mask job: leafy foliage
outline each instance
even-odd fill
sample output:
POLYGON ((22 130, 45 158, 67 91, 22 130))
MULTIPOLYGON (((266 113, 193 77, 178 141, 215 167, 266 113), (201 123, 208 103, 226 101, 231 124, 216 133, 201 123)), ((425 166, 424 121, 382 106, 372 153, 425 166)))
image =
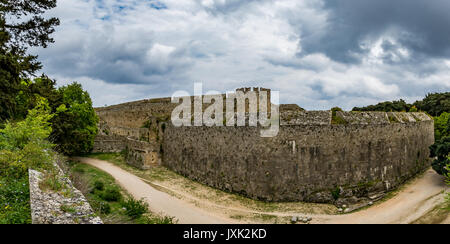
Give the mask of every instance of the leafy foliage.
POLYGON ((52 131, 49 120, 54 116, 50 114, 48 104, 42 97, 36 108, 31 110, 25 120, 15 123, 10 122, 6 124, 5 128, 0 130, 0 176, 19 178, 25 176, 27 168, 49 168, 52 160, 53 155, 50 149, 53 145, 46 140, 52 131))
POLYGON ((144 215, 139 219, 138 218, 137 223, 140 224, 174 224, 178 223, 178 219, 177 221, 174 217, 166 216, 148 216, 144 215))
POLYGON ((22 224, 31 222, 31 213, 29 203, 29 194, 27 169, 32 168, 47 169, 51 167, 53 155, 51 150, 52 144, 46 140, 51 132, 51 127, 49 121, 52 117, 47 101, 42 98, 37 98, 38 103, 35 109, 30 110, 25 120, 18 122, 8 122, 5 126, 5 128, 0 130, 0 224, 22 224))
POLYGON ((111 188, 107 188, 103 191, 99 193, 100 197, 104 200, 110 202, 116 202, 121 200, 122 199, 122 195, 118 189, 117 188, 113 188, 109 187, 111 188))
POLYGON ((57 108, 58 115, 52 119, 53 128, 53 132, 51 135, 53 142, 57 144, 56 150, 67 155, 75 155, 87 153, 91 151, 93 147, 95 137, 98 132, 97 124, 99 120, 93 108, 91 99, 88 93, 82 89, 81 85, 77 83, 74 83, 60 88, 59 91, 62 96, 62 104, 57 108))
POLYGON ((343 111, 342 109, 338 107, 335 107, 331 109, 332 113, 332 119, 331 123, 334 124, 348 124, 348 122, 341 117, 337 115, 337 114, 338 111, 342 112, 343 111))
POLYGON ((441 116, 435 119, 435 125, 436 133, 439 137, 438 139, 436 136, 436 142, 430 148, 430 157, 435 158, 432 163, 432 167, 438 174, 445 175, 450 172, 445 168, 450 162, 449 156, 450 150, 450 118, 449 114, 443 113, 441 116))
POLYGON ((62 97, 56 88, 56 81, 52 80, 43 74, 41 77, 33 79, 34 80, 28 79, 22 80, 21 85, 21 89, 16 97, 17 106, 17 110, 15 116, 16 120, 25 118, 28 110, 33 109, 36 105, 38 101, 36 99, 37 97, 41 97, 45 98, 48 102, 52 112, 55 113, 57 109, 57 106, 61 105, 62 101, 62 97))
POLYGON ((406 103, 404 100, 400 99, 399 101, 391 101, 393 102, 388 101, 379 103, 375 105, 371 105, 366 107, 357 107, 353 108, 353 111, 377 111, 392 112, 396 112, 409 111, 412 107, 412 105, 406 103))
POLYGON ((98 200, 90 199, 90 203, 94 211, 101 214, 107 215, 111 213, 111 205, 106 202, 98 200))
POLYGON ((448 132, 448 128, 450 124, 450 113, 445 112, 440 115, 440 116, 435 118, 434 120, 435 128, 435 140, 438 141, 443 137, 448 136, 450 136, 450 133, 448 132))
POLYGON ((14 119, 18 108, 16 98, 21 90, 21 83, 22 79, 29 75, 33 75, 41 68, 41 64, 37 60, 37 56, 26 54, 28 46, 40 46, 45 48, 48 44, 54 42, 50 35, 55 31, 54 27, 60 24, 57 18, 44 19, 42 16, 46 11, 56 7, 56 0, 2 0, 0 3, 0 123, 14 119))
POLYGON ((434 93, 428 94, 422 101, 417 101, 413 104, 409 104, 401 99, 397 101, 388 101, 379 103, 375 105, 370 105, 366 107, 357 107, 353 108, 353 111, 373 111, 396 112, 401 112, 403 111, 408 112, 412 112, 423 111, 427 113, 432 116, 439 116, 445 112, 450 113, 450 92, 443 93, 434 93))
POLYGON ((428 94, 422 101, 418 101, 413 104, 419 109, 419 110, 424 111, 433 116, 439 116, 443 113, 445 112, 450 113, 450 92, 446 92, 444 93, 436 93, 428 94))
POLYGON ((148 212, 148 204, 141 199, 142 200, 136 200, 132 198, 131 198, 124 200, 122 203, 122 205, 125 209, 126 215, 134 219, 136 219, 140 217, 144 214, 148 212))

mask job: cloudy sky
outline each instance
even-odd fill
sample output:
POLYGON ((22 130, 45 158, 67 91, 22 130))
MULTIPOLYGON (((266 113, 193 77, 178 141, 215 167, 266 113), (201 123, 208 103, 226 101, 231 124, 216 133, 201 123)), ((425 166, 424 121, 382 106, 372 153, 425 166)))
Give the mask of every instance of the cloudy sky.
POLYGON ((228 91, 238 87, 261 86, 280 91, 281 103, 296 103, 307 109, 328 109, 336 105, 348 109, 377 102, 402 98, 410 102, 421 98, 429 92, 450 91, 450 1, 446 0, 303 0, 133 0, 60 0, 56 9, 52 10, 49 15, 60 17, 61 24, 54 35, 56 43, 45 49, 32 49, 33 53, 38 54, 44 66, 43 72, 58 80, 59 86, 75 80, 79 82, 90 92, 96 106, 110 105, 139 99, 171 96, 176 90, 186 90, 193 93, 193 82, 202 82, 205 90, 228 91))

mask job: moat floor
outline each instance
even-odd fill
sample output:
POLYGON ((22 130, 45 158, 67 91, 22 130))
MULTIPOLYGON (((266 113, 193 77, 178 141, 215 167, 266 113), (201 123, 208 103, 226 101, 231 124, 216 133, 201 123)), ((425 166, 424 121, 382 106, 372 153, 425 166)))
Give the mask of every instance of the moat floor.
POLYGON ((136 199, 144 199, 149 205, 150 210, 155 213, 160 213, 163 215, 174 216, 178 220, 180 224, 211 224, 228 223, 227 219, 222 219, 216 216, 211 215, 201 209, 180 200, 166 193, 159 191, 147 184, 138 177, 106 161, 88 158, 74 158, 74 159, 98 168, 106 172, 115 178, 118 183, 136 199))
MULTIPOLYGON (((313 214, 307 211, 293 211, 280 208, 257 210, 228 202, 218 203, 213 200, 198 197, 186 191, 182 191, 177 187, 172 188, 168 185, 142 178, 118 166, 106 161, 89 158, 74 158, 78 161, 94 166, 112 175, 122 187, 126 190, 136 199, 144 198, 148 203, 152 212, 173 216, 181 223, 195 224, 224 223, 288 223, 291 216, 305 216, 312 217, 311 223, 315 224, 328 223, 359 224, 408 223, 419 222, 437 208, 444 200, 445 191, 449 191, 442 178, 431 169, 399 190, 394 197, 363 210, 348 214, 339 215, 333 214, 313 214)), ((444 216, 433 216, 434 219, 438 218, 440 223, 450 223, 450 216, 444 212, 444 216)), ((328 210, 331 206, 322 206, 328 210)))

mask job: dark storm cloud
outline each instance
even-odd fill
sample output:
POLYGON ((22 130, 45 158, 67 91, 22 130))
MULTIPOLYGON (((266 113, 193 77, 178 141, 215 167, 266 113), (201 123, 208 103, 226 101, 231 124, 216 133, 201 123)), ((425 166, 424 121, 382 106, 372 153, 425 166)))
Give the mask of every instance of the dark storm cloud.
MULTIPOLYGON (((328 11, 327 28, 321 35, 311 32, 306 32, 301 43, 303 50, 303 54, 314 53, 324 53, 334 60, 347 63, 359 61, 360 57, 365 55, 368 50, 361 47, 365 40, 375 40, 385 34, 389 30, 393 30, 391 33, 400 45, 412 52, 412 58, 442 57, 446 58, 450 57, 450 1, 446 0, 374 0, 325 0, 324 9, 328 11)), ((389 43, 384 44, 385 51, 390 49, 389 43)), ((391 57, 385 57, 388 62, 391 57)))
POLYGON ((148 33, 133 32, 133 35, 129 34, 125 36, 120 35, 113 28, 103 33, 97 33, 80 37, 76 37, 45 52, 40 55, 40 59, 45 63, 47 67, 46 71, 50 73, 57 73, 64 76, 71 77, 83 76, 106 81, 113 84, 145 84, 149 85, 166 84, 183 72, 190 65, 186 53, 193 55, 189 50, 182 47, 177 49, 158 44, 153 41, 153 35, 148 33))
POLYGON ((297 103, 306 109, 328 109, 337 105, 349 109, 382 101, 403 98, 410 101, 422 97, 428 92, 449 90, 450 84, 450 40, 449 1, 439 0, 351 0, 335 1, 315 0, 182 0, 83 0, 61 0, 56 11, 56 16, 60 18, 62 24, 54 34, 56 43, 47 49, 34 50, 43 64, 45 73, 58 79, 60 84, 75 80, 79 81, 88 88, 97 106, 154 97, 170 96, 175 90, 191 90, 194 82, 204 82, 204 88, 222 91, 231 90, 240 86, 264 86, 280 91, 282 102, 297 103))

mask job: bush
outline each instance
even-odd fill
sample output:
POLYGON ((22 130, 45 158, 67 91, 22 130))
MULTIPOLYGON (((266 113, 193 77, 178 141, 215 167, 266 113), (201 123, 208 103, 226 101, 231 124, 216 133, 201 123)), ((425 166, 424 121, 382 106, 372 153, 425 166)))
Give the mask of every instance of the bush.
POLYGON ((446 168, 447 165, 450 164, 449 154, 450 150, 450 136, 447 136, 438 141, 430 147, 430 157, 435 158, 432 163, 433 168, 438 174, 443 175, 447 175, 449 172, 446 168))
POLYGON ((43 179, 39 184, 40 189, 44 191, 49 190, 56 192, 58 192, 62 190, 65 186, 63 182, 60 179, 57 172, 56 171, 52 171, 50 172, 46 172, 43 179))
POLYGON ((94 182, 94 189, 96 190, 103 191, 104 189, 104 183, 101 181, 98 180, 94 182))
POLYGON ((445 168, 450 162, 449 156, 450 150, 450 118, 447 118, 450 114, 444 113, 441 116, 435 119, 435 128, 437 136, 436 141, 430 148, 430 157, 435 158, 432 163, 432 167, 438 174, 445 175, 450 172, 445 168))
POLYGON ((338 107, 335 107, 331 109, 332 113, 332 124, 348 124, 348 122, 344 120, 344 119, 337 115, 338 110, 339 111, 341 112, 343 111, 342 109, 338 107))
POLYGON ((115 188, 108 188, 104 191, 100 193, 100 197, 104 200, 110 202, 116 202, 121 200, 122 196, 119 190, 115 188))
POLYGON ((52 168, 54 155, 51 149, 53 145, 46 140, 52 131, 49 121, 53 116, 50 113, 47 102, 41 98, 38 105, 34 109, 30 110, 25 120, 15 123, 10 122, 6 123, 4 129, 0 129, 0 176, 7 177, 12 177, 17 179, 26 176, 28 168, 41 169, 48 169, 52 168))
POLYGON ((91 200, 90 202, 91 206, 95 212, 106 215, 111 213, 111 207, 107 202, 95 200, 91 200))
POLYGON ((448 136, 450 136, 450 131, 446 128, 450 127, 450 113, 444 112, 439 117, 435 117, 434 119, 435 129, 435 140, 438 141, 443 137, 448 136))
POLYGON ((332 196, 335 201, 339 199, 340 197, 341 191, 340 187, 337 187, 331 190, 331 192, 332 196))
POLYGON ((147 216, 143 215, 138 221, 137 220, 138 224, 175 224, 178 222, 174 217, 164 216, 163 217, 157 216, 147 216))
POLYGON ((125 208, 125 211, 126 215, 134 219, 136 219, 140 217, 144 214, 148 212, 148 204, 141 199, 142 200, 136 200, 132 198, 129 198, 124 201, 120 204, 125 208))

